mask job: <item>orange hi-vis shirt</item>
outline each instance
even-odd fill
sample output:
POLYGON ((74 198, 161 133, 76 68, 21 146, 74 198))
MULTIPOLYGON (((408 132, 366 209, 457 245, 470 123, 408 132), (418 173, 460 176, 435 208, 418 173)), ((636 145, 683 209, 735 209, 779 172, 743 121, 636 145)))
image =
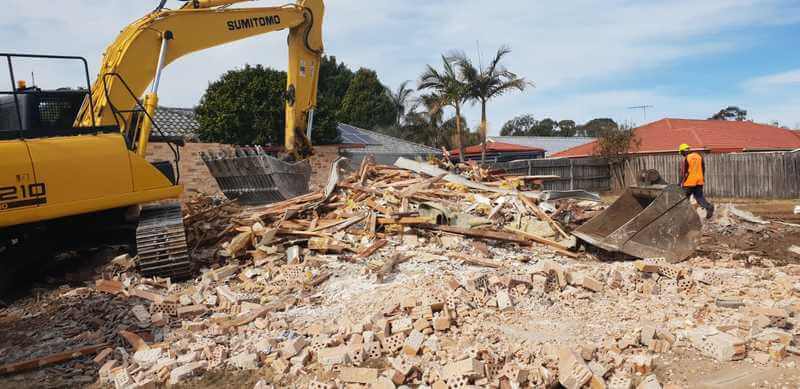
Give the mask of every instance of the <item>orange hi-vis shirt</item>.
POLYGON ((703 161, 702 156, 698 153, 694 152, 686 155, 686 160, 688 168, 688 174, 686 180, 683 184, 684 187, 693 187, 697 186, 704 185, 703 161))

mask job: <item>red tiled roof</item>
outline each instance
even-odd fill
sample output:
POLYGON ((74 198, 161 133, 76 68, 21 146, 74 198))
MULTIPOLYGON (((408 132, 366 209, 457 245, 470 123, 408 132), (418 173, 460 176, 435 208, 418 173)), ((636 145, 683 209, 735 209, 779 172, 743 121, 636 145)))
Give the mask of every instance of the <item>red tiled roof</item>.
MULTIPOLYGON (((635 153, 650 153, 675 152, 681 143, 686 143, 695 149, 703 149, 712 152, 733 152, 767 150, 792 150, 800 148, 800 137, 793 131, 773 126, 744 121, 671 119, 667 118, 634 129, 636 134, 641 143, 635 153)), ((595 154, 597 141, 593 141, 555 154, 552 157, 583 157, 595 154)))
MULTIPOLYGON (((545 152, 545 150, 540 148, 501 142, 491 142, 487 142, 486 151, 489 152, 545 152)), ((481 145, 473 145, 465 148, 465 154, 481 154, 481 145)), ((450 150, 450 154, 455 156, 459 154, 459 149, 450 150)))

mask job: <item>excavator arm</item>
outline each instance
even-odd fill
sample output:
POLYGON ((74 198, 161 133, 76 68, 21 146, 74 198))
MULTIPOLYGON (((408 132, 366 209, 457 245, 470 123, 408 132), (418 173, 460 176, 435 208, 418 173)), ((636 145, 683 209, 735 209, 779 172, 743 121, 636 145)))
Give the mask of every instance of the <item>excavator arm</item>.
POLYGON ((306 158, 311 152, 309 135, 316 103, 320 63, 323 50, 322 29, 324 5, 322 0, 300 0, 296 3, 278 7, 228 8, 232 4, 248 0, 190 0, 178 10, 161 9, 163 5, 123 29, 114 42, 106 49, 98 76, 91 90, 92 103, 84 102, 76 119, 75 126, 88 127, 94 125, 119 125, 128 138, 134 140, 137 154, 145 156, 152 125, 152 120, 158 101, 158 87, 162 69, 184 55, 212 47, 266 33, 288 29, 289 62, 286 95, 286 114, 285 147, 288 153, 298 159, 306 158), (142 105, 146 113, 139 126, 133 122, 133 112, 142 105))

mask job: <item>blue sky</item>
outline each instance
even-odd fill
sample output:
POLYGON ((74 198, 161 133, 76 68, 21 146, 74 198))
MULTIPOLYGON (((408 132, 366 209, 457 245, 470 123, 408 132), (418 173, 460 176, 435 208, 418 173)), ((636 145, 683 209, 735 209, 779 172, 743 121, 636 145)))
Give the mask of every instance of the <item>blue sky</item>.
MULTIPOLYGON (((476 59, 479 45, 484 61, 503 43, 514 49, 505 65, 534 82, 537 88, 501 97, 489 105, 490 132, 495 134, 506 120, 528 112, 539 118, 572 119, 581 122, 597 117, 610 117, 620 122, 643 123, 642 112, 626 108, 649 103, 648 120, 666 117, 705 118, 725 106, 738 105, 750 111, 752 119, 762 122, 777 121, 792 128, 800 125, 800 0, 674 0, 670 1, 594 0, 533 1, 529 0, 484 1, 472 0, 328 0, 325 27, 326 51, 355 68, 362 66, 376 69, 383 82, 393 88, 405 80, 414 81, 427 63, 438 63, 441 53, 460 49, 476 59)), ((0 51, 72 54, 89 58, 92 75, 96 74, 102 51, 122 27, 152 9, 158 1, 92 0, 6 0, 0 20, 0 51)), ((229 69, 257 63, 282 69, 286 66, 285 33, 275 33, 189 55, 167 68, 160 92, 161 103, 174 106, 195 106, 208 83, 229 69)), ((61 83, 61 68, 33 65, 40 83, 61 83)), ((475 126, 480 115, 476 106, 466 111, 469 124, 475 126)), ((270 6, 282 3, 267 0, 243 4, 247 6, 270 6)))

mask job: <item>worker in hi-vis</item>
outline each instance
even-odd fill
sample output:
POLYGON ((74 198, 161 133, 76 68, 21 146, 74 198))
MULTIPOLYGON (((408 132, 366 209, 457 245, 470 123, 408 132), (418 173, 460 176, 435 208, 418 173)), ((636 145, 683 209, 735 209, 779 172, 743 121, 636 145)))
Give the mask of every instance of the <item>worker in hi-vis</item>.
POLYGON ((679 147, 679 153, 684 157, 681 166, 681 184, 686 194, 687 198, 693 196, 699 205, 706 210, 706 218, 709 219, 713 216, 714 210, 714 205, 710 203, 705 199, 703 190, 705 167, 703 158, 700 153, 691 151, 691 147, 687 144, 681 144, 679 147))

